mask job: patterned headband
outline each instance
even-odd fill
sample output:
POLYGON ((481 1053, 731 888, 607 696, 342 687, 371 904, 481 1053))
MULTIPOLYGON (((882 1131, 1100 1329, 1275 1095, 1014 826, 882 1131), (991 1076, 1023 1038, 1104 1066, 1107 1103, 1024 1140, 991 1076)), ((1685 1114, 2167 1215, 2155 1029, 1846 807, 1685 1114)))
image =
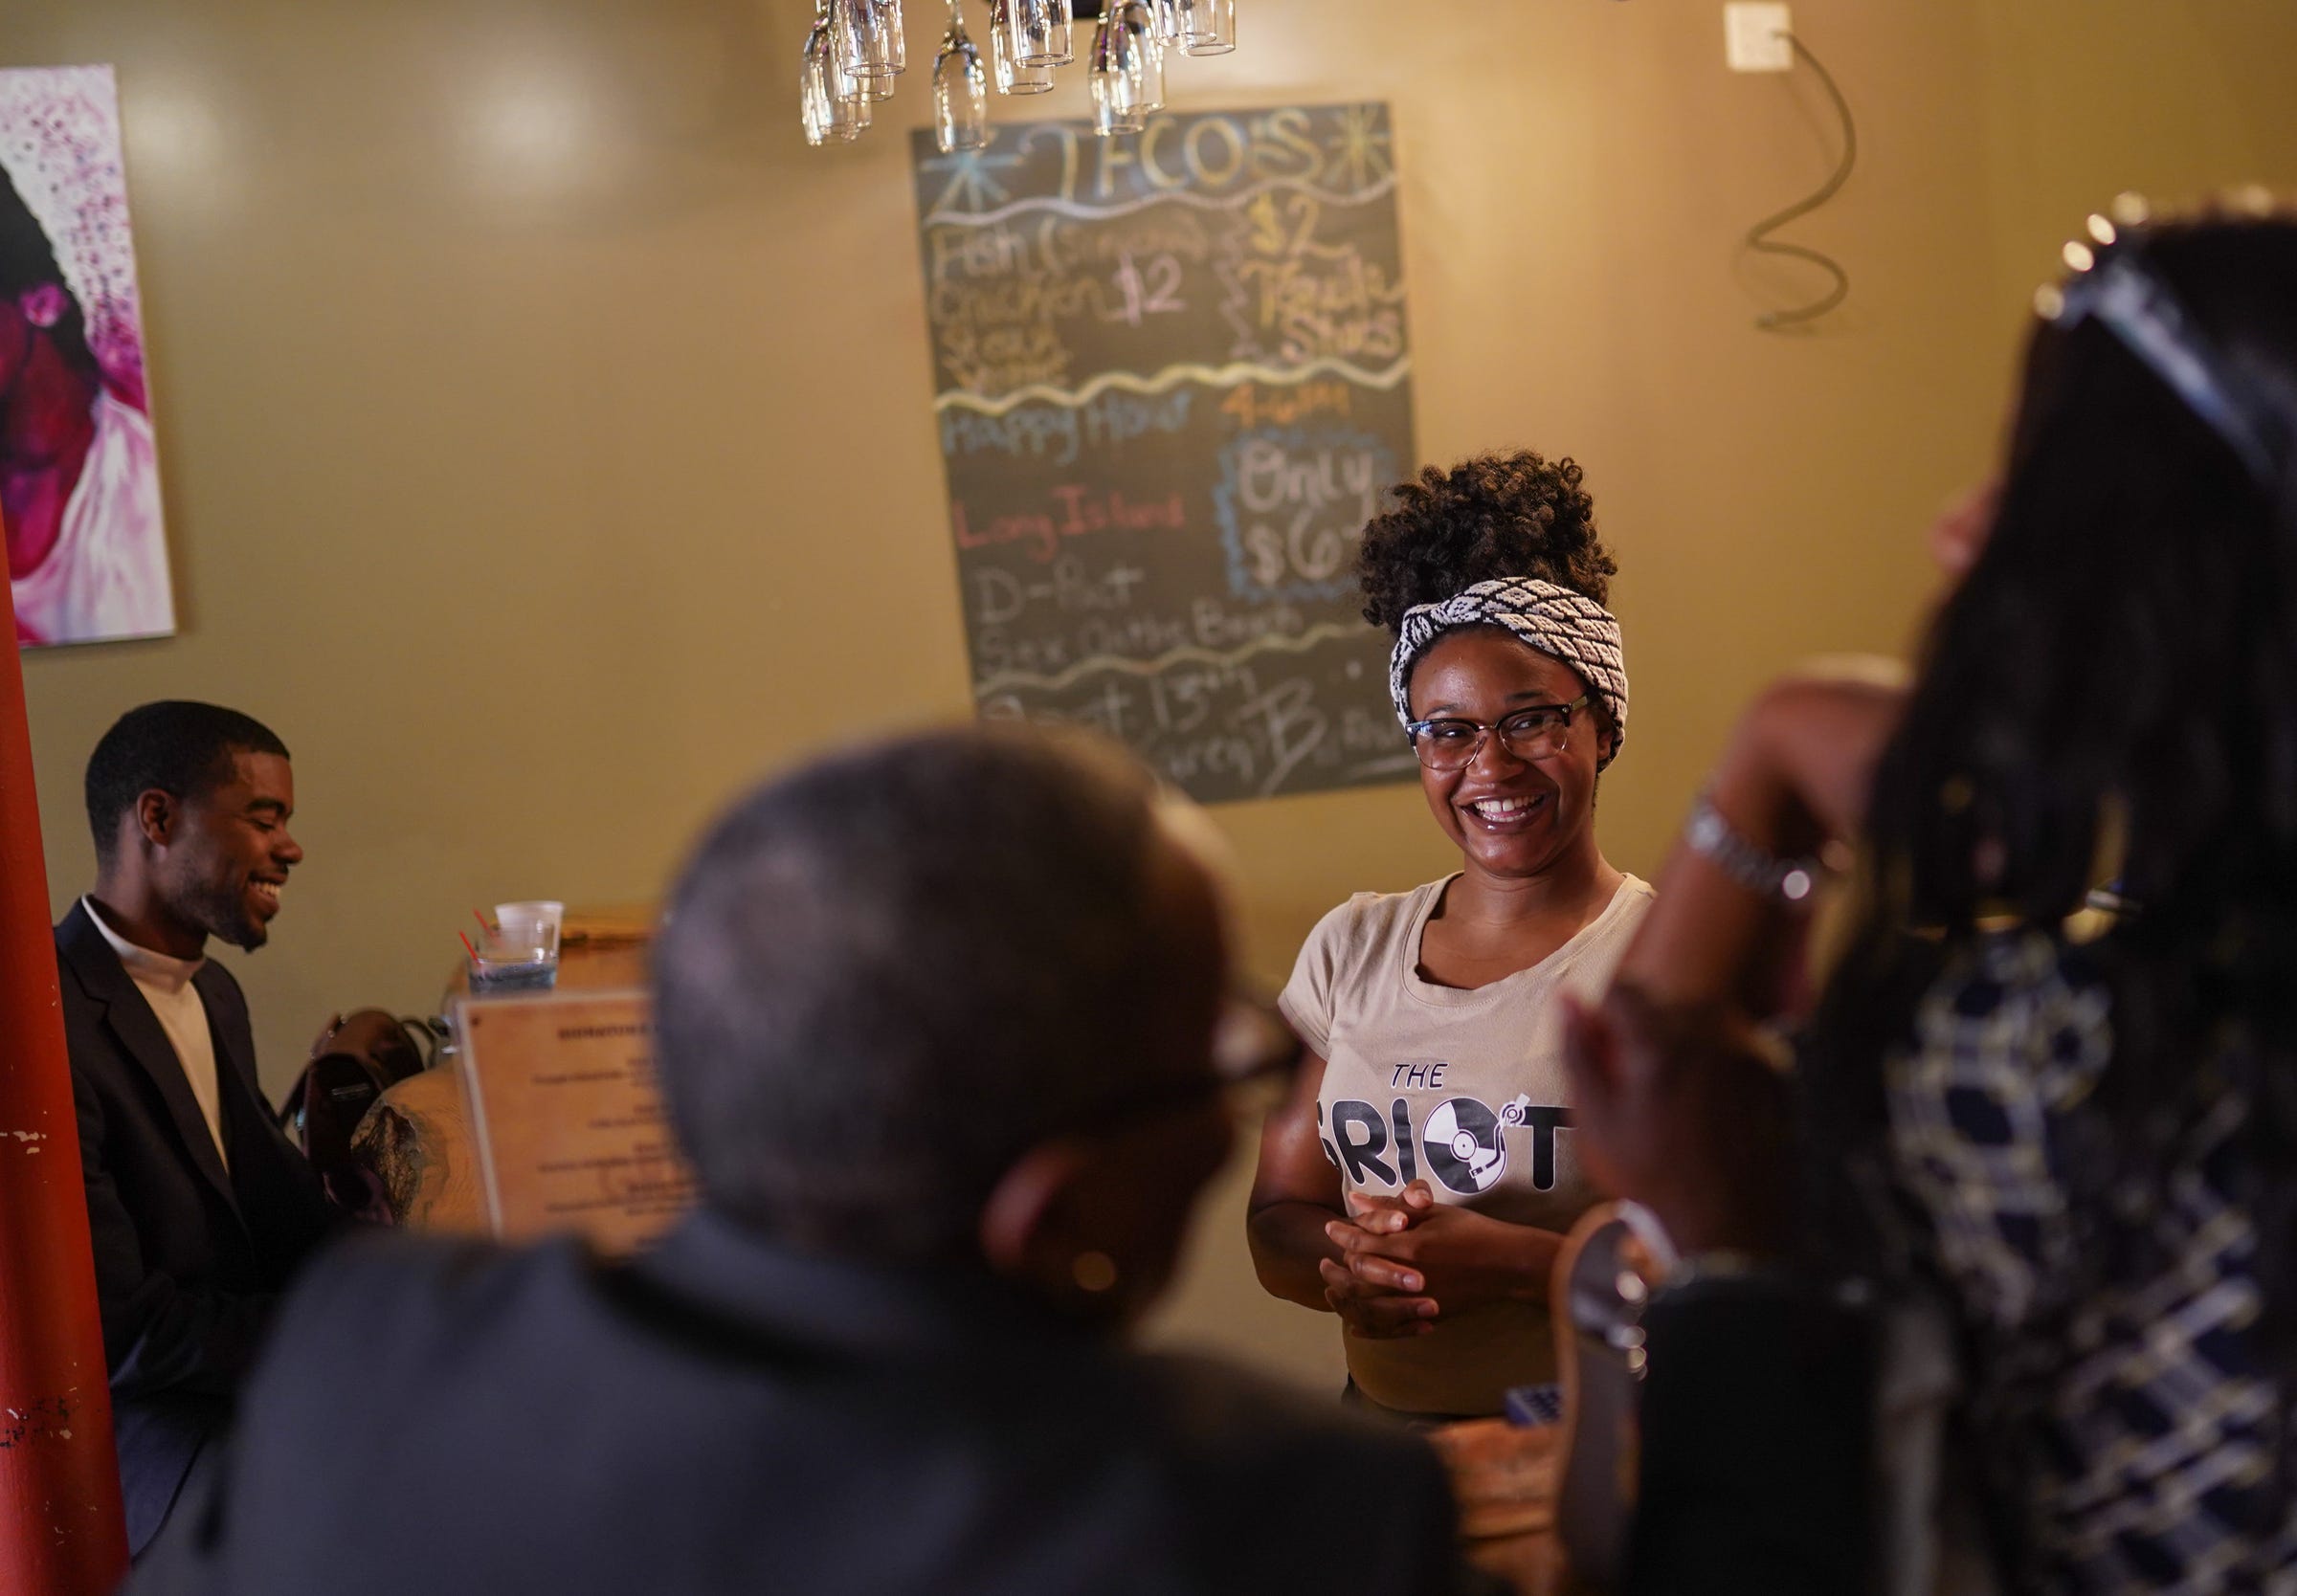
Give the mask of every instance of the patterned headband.
POLYGON ((1412 724, 1407 686, 1412 668, 1439 635, 1465 627, 1487 625, 1503 627, 1529 647, 1576 668, 1607 711, 1615 732, 1611 752, 1599 764, 1606 766, 1623 743, 1627 720, 1629 693, 1619 624, 1601 605, 1572 589, 1538 579, 1504 578, 1475 584, 1443 602, 1414 607, 1405 612, 1392 655, 1390 682, 1393 702, 1400 723, 1412 724))

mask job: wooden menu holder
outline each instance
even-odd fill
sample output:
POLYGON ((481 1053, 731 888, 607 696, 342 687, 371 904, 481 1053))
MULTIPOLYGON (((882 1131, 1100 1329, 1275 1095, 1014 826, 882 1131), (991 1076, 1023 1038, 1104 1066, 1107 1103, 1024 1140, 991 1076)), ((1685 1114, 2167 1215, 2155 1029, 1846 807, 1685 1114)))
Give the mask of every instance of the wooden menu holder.
POLYGON ((457 1006, 457 1057, 490 1230, 512 1243, 573 1230, 609 1254, 631 1252, 658 1236, 692 1205, 696 1188, 666 1118, 653 1068, 651 1001, 641 991, 583 991, 465 999, 457 1006))

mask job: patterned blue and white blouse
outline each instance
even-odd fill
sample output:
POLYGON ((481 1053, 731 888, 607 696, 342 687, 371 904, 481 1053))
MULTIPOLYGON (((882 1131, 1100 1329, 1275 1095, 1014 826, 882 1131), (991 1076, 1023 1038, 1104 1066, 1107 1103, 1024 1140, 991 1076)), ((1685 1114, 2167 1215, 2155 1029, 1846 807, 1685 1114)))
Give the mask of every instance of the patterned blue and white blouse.
POLYGON ((2029 929, 1982 938, 1954 957, 1918 1009, 1912 1040, 1885 1067, 1894 1177, 1926 1224, 1921 1245, 1952 1298, 1973 1366, 1962 1371, 1996 1485, 2009 1478, 2031 1509, 2023 1530, 2042 1586, 2062 1591, 2297 1591, 2297 1513, 2276 1488, 2275 1471, 2286 1423, 2257 1341, 2263 1307, 2252 1208, 2264 1181, 2297 1180, 2297 1171, 2256 1171, 2238 1141, 2249 1106, 2203 1038, 2196 1044, 2197 1101, 2207 1104, 2175 1142, 2168 1165, 2140 1184, 2101 1177, 2107 1127, 2095 1096, 2114 1041, 2109 991, 2094 961, 2063 939, 2029 929))

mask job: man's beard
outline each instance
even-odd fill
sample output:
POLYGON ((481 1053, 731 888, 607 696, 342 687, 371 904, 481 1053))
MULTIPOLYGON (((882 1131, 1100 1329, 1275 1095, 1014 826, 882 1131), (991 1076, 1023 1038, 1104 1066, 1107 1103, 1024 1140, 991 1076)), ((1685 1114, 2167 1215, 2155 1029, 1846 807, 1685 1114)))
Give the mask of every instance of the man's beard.
POLYGON ((268 941, 268 928, 248 907, 245 884, 237 891, 221 886, 204 888, 191 897, 184 906, 190 920, 209 935, 228 944, 253 952, 268 941))

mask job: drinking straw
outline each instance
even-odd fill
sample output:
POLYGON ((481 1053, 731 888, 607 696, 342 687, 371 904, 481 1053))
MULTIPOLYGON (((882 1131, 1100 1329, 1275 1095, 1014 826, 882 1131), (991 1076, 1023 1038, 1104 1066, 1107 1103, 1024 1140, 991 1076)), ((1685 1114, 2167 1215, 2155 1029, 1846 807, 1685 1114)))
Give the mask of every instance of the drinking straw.
POLYGON ((457 931, 457 936, 466 950, 474 965, 480 962, 476 948, 465 934, 457 931))
POLYGON ((474 918, 481 927, 482 933, 491 934, 494 928, 492 923, 475 906, 472 911, 474 918))

